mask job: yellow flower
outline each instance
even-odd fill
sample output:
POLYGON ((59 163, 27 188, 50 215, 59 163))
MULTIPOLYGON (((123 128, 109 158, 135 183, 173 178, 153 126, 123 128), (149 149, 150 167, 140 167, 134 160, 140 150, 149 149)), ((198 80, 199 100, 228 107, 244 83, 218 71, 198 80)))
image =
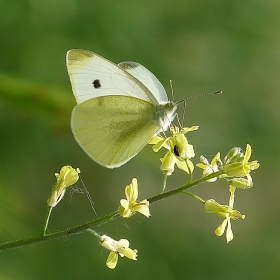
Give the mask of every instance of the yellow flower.
POLYGON ((76 170, 74 169, 70 166, 63 166, 61 169, 59 174, 55 173, 56 179, 57 177, 57 181, 56 183, 52 189, 52 193, 51 197, 47 200, 48 205, 52 207, 55 207, 63 197, 65 193, 67 187, 68 187, 74 184, 78 181, 79 177, 80 170, 77 168, 76 170))
POLYGON ((252 187, 253 184, 250 172, 256 169, 260 166, 257 160, 249 162, 249 159, 251 155, 251 147, 248 143, 244 154, 241 148, 237 147, 231 149, 226 156, 222 162, 220 158, 220 153, 217 153, 215 157, 212 160, 210 165, 205 157, 201 156, 200 159, 201 162, 197 164, 197 168, 198 167, 203 169, 203 176, 206 176, 212 173, 220 170, 225 173, 219 176, 206 181, 213 182, 217 180, 217 178, 222 178, 229 182, 233 186, 244 189, 252 187), (242 177, 247 177, 246 179, 242 177))
POLYGON ((157 153, 161 147, 165 147, 168 151, 163 158, 160 159, 162 163, 160 169, 168 175, 171 175, 174 170, 175 163, 178 168, 188 173, 193 171, 194 167, 190 159, 195 156, 193 145, 189 144, 184 134, 191 131, 197 130, 199 126, 194 126, 190 128, 184 128, 180 130, 178 127, 171 127, 170 130, 172 137, 164 138, 160 136, 156 136, 152 138, 149 144, 154 144, 153 149, 157 153))
POLYGON ((227 243, 231 241, 234 238, 231 226, 231 219, 234 220, 238 220, 239 218, 244 219, 245 215, 240 214, 240 212, 236 210, 233 209, 235 188, 236 187, 230 186, 230 194, 229 205, 222 205, 216 202, 215 200, 211 199, 206 201, 205 204, 205 211, 208 213, 214 213, 220 216, 225 219, 222 223, 222 224, 217 227, 214 233, 218 236, 222 236, 225 231, 226 227, 227 227, 226 233, 226 237, 227 243))
POLYGON ((161 164, 162 162, 160 169, 162 172, 167 174, 168 176, 172 174, 173 173, 175 164, 182 163, 182 170, 185 170, 183 171, 188 172, 187 166, 185 162, 182 162, 178 161, 178 160, 171 151, 168 151, 163 158, 160 158, 161 164))
MULTIPOLYGON (((198 163, 196 166, 203 169, 203 177, 204 177, 212 173, 219 171, 218 161, 219 163, 220 161, 220 153, 218 152, 212 160, 210 165, 208 161, 204 156, 201 156, 200 159, 201 163, 198 163)), ((217 179, 217 177, 215 177, 213 178, 206 181, 208 182, 215 182, 217 179)))
POLYGON ((248 179, 248 175, 247 174, 247 179, 243 178, 236 178, 230 179, 226 179, 230 184, 231 185, 237 188, 246 189, 247 189, 253 186, 253 184, 250 174, 248 179))
POLYGON ((249 173, 253 170, 257 169, 260 165, 257 160, 249 162, 249 159, 251 155, 252 149, 251 151, 251 146, 247 143, 245 154, 242 152, 240 148, 233 148, 228 154, 225 159, 224 163, 224 167, 223 169, 226 174, 231 177, 238 177, 247 176, 247 177, 250 183, 252 181, 251 177, 249 173))
POLYGON ((125 188, 126 199, 121 199, 120 202, 121 206, 119 207, 119 211, 120 215, 126 218, 130 217, 137 212, 138 212, 148 217, 150 216, 149 207, 149 203, 146 199, 140 202, 137 202, 138 194, 138 187, 137 180, 135 177, 132 181, 132 183, 125 188))
POLYGON ((137 250, 133 250, 129 248, 129 241, 125 239, 121 239, 117 241, 106 235, 102 235, 100 244, 105 248, 111 251, 108 257, 106 262, 106 266, 111 269, 113 269, 116 267, 118 260, 118 254, 122 257, 126 257, 133 260, 138 260, 136 259, 137 255, 137 250))

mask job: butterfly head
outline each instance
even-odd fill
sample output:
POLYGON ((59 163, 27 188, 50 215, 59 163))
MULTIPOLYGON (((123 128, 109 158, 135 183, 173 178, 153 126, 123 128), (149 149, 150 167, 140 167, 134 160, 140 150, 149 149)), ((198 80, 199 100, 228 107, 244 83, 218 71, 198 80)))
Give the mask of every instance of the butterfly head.
POLYGON ((177 103, 176 103, 172 101, 168 101, 168 102, 160 104, 158 107, 157 113, 158 113, 161 124, 162 131, 166 131, 169 127, 175 116, 175 114, 177 107, 177 103))

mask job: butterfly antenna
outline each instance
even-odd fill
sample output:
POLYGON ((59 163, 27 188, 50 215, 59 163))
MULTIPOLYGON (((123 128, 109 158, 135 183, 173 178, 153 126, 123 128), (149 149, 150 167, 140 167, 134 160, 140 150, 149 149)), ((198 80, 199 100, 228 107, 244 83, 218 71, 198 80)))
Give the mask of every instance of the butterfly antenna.
MULTIPOLYGON (((183 110, 182 125, 183 127, 184 122, 186 107, 186 100, 193 98, 206 96, 211 95, 215 95, 222 94, 222 90, 210 93, 201 94, 199 95, 189 96, 176 102, 177 106, 178 105, 183 102, 184 104, 183 110)), ((179 125, 180 123, 178 119, 179 125)))
MULTIPOLYGON (((220 91, 218 91, 210 93, 206 93, 192 96, 187 97, 183 99, 184 100, 190 99, 193 98, 206 96, 211 95, 215 95, 222 94, 222 93, 221 89, 220 91)), ((179 103, 181 101, 182 103, 182 100, 180 100, 179 103)))
POLYGON ((172 82, 172 80, 170 80, 170 84, 171 92, 172 99, 174 102, 174 92, 172 82))
MULTIPOLYGON (((174 92, 173 87, 172 80, 170 80, 170 85, 172 98, 173 102, 175 100, 174 96, 174 92)), ((179 120, 179 116, 176 112, 176 118, 178 123, 181 128, 182 128, 180 118, 179 120)), ((177 104, 180 102, 176 102, 177 104)), ((169 126, 170 128, 170 125, 169 126)))
POLYGON ((183 110, 182 123, 181 127, 185 126, 184 125, 184 123, 186 108, 186 101, 184 98, 183 103, 183 110))

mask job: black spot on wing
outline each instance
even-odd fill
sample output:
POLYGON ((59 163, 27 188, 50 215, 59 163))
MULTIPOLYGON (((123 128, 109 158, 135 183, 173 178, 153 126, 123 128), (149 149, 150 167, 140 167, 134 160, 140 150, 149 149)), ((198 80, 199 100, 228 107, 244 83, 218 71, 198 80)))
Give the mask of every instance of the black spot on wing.
POLYGON ((97 89, 101 87, 101 84, 99 79, 95 79, 92 83, 95 89, 96 88, 97 89))

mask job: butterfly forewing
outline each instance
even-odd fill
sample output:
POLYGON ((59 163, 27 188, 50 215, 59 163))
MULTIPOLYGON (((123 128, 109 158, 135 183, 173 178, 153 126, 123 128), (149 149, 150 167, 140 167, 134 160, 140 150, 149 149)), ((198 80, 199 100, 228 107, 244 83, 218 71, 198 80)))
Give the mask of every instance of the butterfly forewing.
POLYGON ((155 104, 157 101, 147 88, 133 76, 115 64, 104 58, 92 52, 84 50, 70 50, 67 54, 66 63, 67 61, 67 67, 71 82, 74 95, 78 104, 95 97, 113 95, 121 95, 135 97, 155 104))
POLYGON ((152 73, 146 68, 142 65, 138 63, 134 62, 122 62, 117 65, 119 66, 132 75, 138 80, 145 85, 157 100, 160 103, 169 101, 168 100, 167 95, 165 90, 163 86, 153 73, 152 73))

